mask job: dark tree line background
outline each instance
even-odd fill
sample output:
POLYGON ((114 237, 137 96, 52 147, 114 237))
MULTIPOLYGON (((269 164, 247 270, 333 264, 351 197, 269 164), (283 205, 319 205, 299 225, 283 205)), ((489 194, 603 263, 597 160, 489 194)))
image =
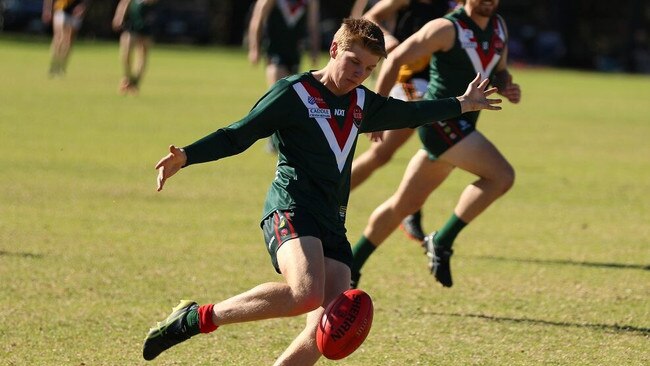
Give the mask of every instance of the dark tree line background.
MULTIPOLYGON (((508 23, 510 35, 511 62, 608 71, 621 71, 650 73, 650 0, 620 0, 613 2, 586 0, 501 0, 499 13, 503 15, 508 23)), ((159 20, 154 32, 157 42, 187 42, 199 44, 214 44, 241 45, 254 0, 160 0, 159 20)), ((118 36, 110 28, 114 10, 119 0, 94 0, 84 23, 80 37, 114 39, 118 36)), ((348 15, 354 0, 321 0, 321 28, 323 48, 327 47, 341 20, 348 15)))

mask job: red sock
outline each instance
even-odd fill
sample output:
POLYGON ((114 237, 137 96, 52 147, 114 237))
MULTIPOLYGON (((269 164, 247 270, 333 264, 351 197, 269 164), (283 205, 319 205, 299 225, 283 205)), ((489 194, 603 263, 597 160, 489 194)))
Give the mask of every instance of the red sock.
POLYGON ((217 329, 219 327, 214 324, 212 318, 213 312, 213 308, 214 304, 210 304, 206 305, 203 305, 198 308, 199 324, 199 329, 201 333, 209 333, 217 329))

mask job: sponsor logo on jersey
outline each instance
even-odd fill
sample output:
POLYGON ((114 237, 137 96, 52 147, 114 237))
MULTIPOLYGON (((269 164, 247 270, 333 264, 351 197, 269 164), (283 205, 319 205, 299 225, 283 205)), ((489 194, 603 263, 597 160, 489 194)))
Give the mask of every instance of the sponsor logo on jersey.
POLYGON ((472 40, 474 38, 474 34, 472 30, 468 29, 464 29, 458 33, 460 34, 458 35, 460 44, 463 49, 474 49, 477 47, 477 43, 472 40))
POLYGON ((341 116, 341 117, 345 116, 345 110, 343 109, 334 109, 334 115, 337 116, 341 116))
POLYGON ((322 98, 318 97, 310 96, 307 99, 308 103, 312 105, 322 103, 324 102, 322 98))
POLYGON ((312 118, 331 118, 331 113, 330 109, 320 108, 310 108, 308 109, 309 113, 309 117, 312 118))

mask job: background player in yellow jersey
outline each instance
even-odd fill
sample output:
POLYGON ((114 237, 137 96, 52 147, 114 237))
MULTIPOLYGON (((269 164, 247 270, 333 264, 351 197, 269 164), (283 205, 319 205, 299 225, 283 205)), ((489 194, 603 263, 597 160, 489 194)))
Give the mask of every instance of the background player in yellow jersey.
POLYGON ((51 77, 64 75, 66 71, 67 65, 71 50, 76 34, 80 28, 88 6, 89 0, 44 0, 43 5, 42 19, 45 24, 52 23, 53 35, 51 46, 51 61, 49 71, 51 77))

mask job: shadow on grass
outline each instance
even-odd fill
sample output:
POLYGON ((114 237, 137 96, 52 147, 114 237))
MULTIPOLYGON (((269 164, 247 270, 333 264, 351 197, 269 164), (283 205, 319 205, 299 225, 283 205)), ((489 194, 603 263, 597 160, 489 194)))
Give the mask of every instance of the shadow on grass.
POLYGON ((579 323, 564 322, 525 318, 518 318, 497 316, 481 314, 444 313, 440 312, 426 312, 426 314, 451 317, 475 318, 498 322, 503 322, 520 323, 540 325, 551 326, 589 329, 610 331, 622 333, 631 333, 646 336, 650 336, 650 328, 638 327, 626 325, 612 324, 601 324, 579 323))
POLYGON ((524 263, 547 264, 568 265, 579 266, 622 269, 634 269, 650 271, 650 265, 634 264, 609 263, 597 262, 574 261, 570 260, 538 259, 513 258, 490 256, 463 256, 465 257, 477 259, 484 259, 500 261, 519 262, 524 263))
POLYGON ((0 250, 0 257, 11 257, 32 258, 42 258, 43 256, 42 254, 38 254, 25 252, 9 252, 4 250, 0 250))

